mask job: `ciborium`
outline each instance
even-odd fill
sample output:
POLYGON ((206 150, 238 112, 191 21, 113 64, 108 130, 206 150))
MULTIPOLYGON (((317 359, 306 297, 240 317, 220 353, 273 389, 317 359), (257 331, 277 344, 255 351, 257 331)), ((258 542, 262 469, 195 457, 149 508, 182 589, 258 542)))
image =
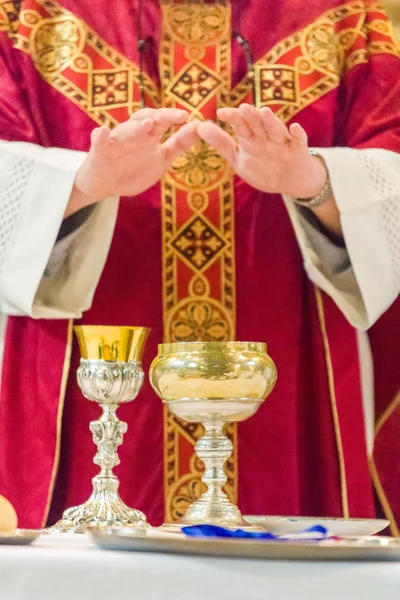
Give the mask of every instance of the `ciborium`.
POLYGON ((65 511, 61 520, 52 527, 52 531, 84 532, 88 527, 131 527, 142 530, 146 530, 147 524, 146 517, 141 511, 130 508, 122 501, 118 493, 119 481, 112 469, 120 463, 117 451, 128 426, 115 415, 119 405, 135 399, 143 383, 144 374, 141 365, 142 352, 149 330, 141 327, 91 326, 77 326, 75 330, 80 347, 81 359, 77 374, 78 384, 85 398, 99 404, 103 412, 99 419, 90 423, 93 440, 97 447, 94 463, 100 467, 100 471, 92 480, 93 490, 89 499, 82 505, 70 508, 65 511))
POLYGON ((195 445, 196 454, 204 463, 205 469, 202 479, 207 489, 200 498, 189 506, 179 525, 212 524, 230 528, 249 526, 244 520, 238 507, 231 502, 223 489, 227 479, 223 466, 232 453, 233 445, 222 430, 227 423, 244 421, 253 415, 272 390, 276 382, 277 375, 275 365, 268 355, 265 343, 231 342, 185 342, 161 344, 150 369, 150 381, 157 394, 176 416, 188 422, 202 423, 205 432, 195 445))

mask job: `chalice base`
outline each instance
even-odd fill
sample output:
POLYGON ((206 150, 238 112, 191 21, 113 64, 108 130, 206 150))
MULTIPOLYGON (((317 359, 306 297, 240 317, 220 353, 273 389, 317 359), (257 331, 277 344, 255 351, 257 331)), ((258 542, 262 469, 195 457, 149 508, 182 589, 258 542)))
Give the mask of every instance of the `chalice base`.
POLYGON ((94 483, 94 490, 91 496, 84 504, 67 509, 63 514, 62 518, 54 525, 47 530, 51 532, 57 532, 84 533, 87 528, 93 527, 106 529, 111 528, 132 528, 142 531, 146 531, 148 527, 146 516, 139 510, 130 508, 122 501, 117 492, 118 485, 118 481, 112 481, 110 486, 109 479, 101 481, 100 477, 95 477, 93 481, 94 483))

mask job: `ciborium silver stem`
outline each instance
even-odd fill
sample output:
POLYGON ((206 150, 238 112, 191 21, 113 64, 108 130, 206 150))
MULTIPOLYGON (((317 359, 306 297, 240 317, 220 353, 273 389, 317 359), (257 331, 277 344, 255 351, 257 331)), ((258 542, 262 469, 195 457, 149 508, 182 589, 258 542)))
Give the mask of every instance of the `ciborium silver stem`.
POLYGON ((208 421, 203 422, 205 434, 198 440, 195 446, 195 452, 205 465, 205 470, 201 481, 207 486, 207 490, 200 498, 189 506, 184 518, 184 524, 195 524, 202 523, 230 525, 236 527, 249 526, 243 519, 237 506, 232 503, 222 488, 228 480, 223 466, 233 452, 233 444, 223 432, 223 423, 208 421))
POLYGON ((82 358, 77 374, 78 382, 83 394, 86 398, 99 404, 103 412, 99 419, 90 423, 93 440, 97 447, 97 452, 93 460, 100 468, 100 472, 92 479, 93 491, 90 497, 84 504, 67 509, 59 522, 50 529, 61 532, 83 532, 89 527, 103 527, 107 528, 128 527, 144 530, 147 526, 146 516, 140 511, 130 508, 122 501, 118 493, 119 481, 112 469, 120 463, 117 451, 127 430, 127 424, 117 417, 116 412, 120 404, 134 399, 140 390, 144 376, 140 361, 132 359, 140 357, 147 332, 144 328, 114 327, 76 327, 82 358))

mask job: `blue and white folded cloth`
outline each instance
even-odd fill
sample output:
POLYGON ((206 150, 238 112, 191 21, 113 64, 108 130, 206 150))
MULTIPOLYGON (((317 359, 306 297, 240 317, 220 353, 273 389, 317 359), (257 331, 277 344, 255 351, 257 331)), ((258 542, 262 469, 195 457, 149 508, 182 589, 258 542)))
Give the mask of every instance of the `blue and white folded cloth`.
POLYGON ((297 533, 280 535, 264 532, 238 529, 234 530, 212 525, 195 525, 191 526, 183 527, 181 531, 188 537, 205 538, 205 537, 220 538, 226 538, 249 539, 289 542, 293 541, 314 542, 335 538, 328 529, 320 525, 316 525, 297 533))

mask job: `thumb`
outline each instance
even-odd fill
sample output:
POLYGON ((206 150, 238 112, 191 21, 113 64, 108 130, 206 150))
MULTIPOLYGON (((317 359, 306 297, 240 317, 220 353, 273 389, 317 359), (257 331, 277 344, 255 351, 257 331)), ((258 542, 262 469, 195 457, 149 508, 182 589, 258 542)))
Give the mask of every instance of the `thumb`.
POLYGON ((300 124, 294 123, 290 126, 289 131, 292 137, 292 142, 293 146, 297 151, 302 152, 308 152, 308 137, 306 131, 302 128, 300 124))
POLYGON ((91 145, 94 149, 99 150, 106 144, 110 136, 110 132, 109 128, 105 126, 101 126, 101 127, 94 129, 91 134, 91 145))
POLYGON ((202 139, 215 148, 235 170, 237 161, 237 144, 231 136, 225 132, 216 124, 209 122, 205 122, 198 125, 198 133, 202 139))
POLYGON ((192 146, 199 142, 200 138, 197 131, 198 127, 198 122, 191 122, 184 125, 165 142, 162 144, 161 148, 164 154, 164 159, 168 169, 171 164, 192 146))

